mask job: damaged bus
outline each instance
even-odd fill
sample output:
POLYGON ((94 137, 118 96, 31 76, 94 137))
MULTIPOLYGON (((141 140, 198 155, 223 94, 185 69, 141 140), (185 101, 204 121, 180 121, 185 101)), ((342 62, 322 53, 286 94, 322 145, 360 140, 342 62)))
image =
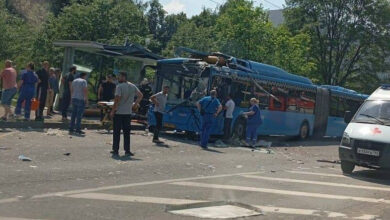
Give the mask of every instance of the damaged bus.
MULTIPOLYGON (((250 104, 249 100, 254 97, 260 100, 261 115, 263 122, 258 131, 258 135, 275 135, 296 136, 303 139, 313 135, 320 137, 326 136, 341 137, 347 125, 343 120, 345 111, 355 112, 367 97, 354 91, 334 86, 319 86, 314 84, 307 78, 288 73, 277 67, 247 60, 239 59, 220 53, 207 54, 182 47, 185 52, 190 53, 190 58, 178 58, 159 60, 157 66, 155 84, 155 91, 160 91, 163 85, 170 86, 166 111, 163 118, 164 128, 185 132, 192 137, 196 136, 201 128, 201 117, 196 107, 195 103, 213 89, 217 90, 219 99, 223 104, 228 94, 230 94, 236 105, 233 115, 233 120, 231 130, 234 136, 241 138, 245 137, 246 119, 240 114, 247 110, 250 104)), ((223 134, 224 116, 220 113, 212 129, 212 134, 217 135, 223 134)), ((151 108, 148 115, 149 126, 151 131, 156 123, 151 108)))

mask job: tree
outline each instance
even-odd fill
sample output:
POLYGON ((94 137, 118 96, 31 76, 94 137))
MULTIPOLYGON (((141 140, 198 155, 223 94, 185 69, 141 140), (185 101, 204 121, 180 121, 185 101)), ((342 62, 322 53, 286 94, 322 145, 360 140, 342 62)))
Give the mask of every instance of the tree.
POLYGON ((173 36, 171 40, 168 44, 166 49, 162 52, 164 56, 173 56, 176 48, 180 46, 187 47, 198 50, 207 52, 211 52, 216 50, 216 33, 214 27, 208 27, 198 26, 193 22, 189 21, 184 23, 179 27, 177 31, 173 36))
POLYGON ((389 55, 390 45, 388 41, 390 38, 390 3, 385 0, 305 0, 286 0, 287 9, 285 13, 288 27, 295 33, 309 33, 311 40, 312 48, 310 52, 317 67, 317 71, 320 77, 322 83, 345 86, 351 79, 357 79, 361 76, 372 77, 367 73, 374 73, 384 69, 385 60, 389 55))
POLYGON ((254 7, 253 2, 245 0, 229 0, 221 7, 219 16, 217 20, 216 27, 218 43, 218 46, 222 52, 242 58, 260 61, 267 61, 267 55, 273 51, 268 51, 269 47, 265 46, 270 44, 272 28, 272 24, 268 20, 268 15, 261 7, 254 7))

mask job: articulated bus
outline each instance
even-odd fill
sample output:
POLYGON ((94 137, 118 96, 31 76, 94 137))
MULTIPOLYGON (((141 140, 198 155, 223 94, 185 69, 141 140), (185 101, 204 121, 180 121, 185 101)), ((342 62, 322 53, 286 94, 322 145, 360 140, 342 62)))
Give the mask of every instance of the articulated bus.
MULTIPOLYGON (((182 131, 195 136, 201 129, 201 116, 195 105, 198 100, 209 93, 211 89, 216 89, 218 93, 218 99, 223 103, 229 93, 237 106, 234 111, 231 130, 236 137, 243 138, 245 134, 246 119, 240 114, 248 109, 250 98, 254 97, 260 100, 261 115, 263 122, 258 131, 258 135, 275 135, 296 136, 304 139, 311 135, 341 137, 347 125, 343 119, 345 111, 356 112, 367 96, 354 91, 334 86, 319 86, 314 84, 307 78, 291 74, 277 67, 251 61, 239 59, 219 53, 199 56, 195 54, 190 58, 178 58, 159 60, 157 66, 155 84, 155 91, 160 91, 163 85, 167 85, 171 87, 168 97, 168 102, 163 119, 164 128, 182 131)), ((223 124, 224 117, 220 113, 212 129, 214 136, 223 134, 223 124)), ((155 121, 151 106, 148 115, 149 128, 153 129, 155 121)))

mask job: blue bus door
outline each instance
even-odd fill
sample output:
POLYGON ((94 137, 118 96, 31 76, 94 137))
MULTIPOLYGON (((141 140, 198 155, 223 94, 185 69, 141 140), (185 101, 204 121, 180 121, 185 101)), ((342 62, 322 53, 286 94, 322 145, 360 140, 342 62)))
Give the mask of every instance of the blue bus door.
POLYGON ((329 109, 329 104, 330 96, 329 89, 325 88, 317 88, 316 102, 315 111, 315 116, 314 127, 313 136, 316 137, 322 137, 326 135, 328 123, 329 109))

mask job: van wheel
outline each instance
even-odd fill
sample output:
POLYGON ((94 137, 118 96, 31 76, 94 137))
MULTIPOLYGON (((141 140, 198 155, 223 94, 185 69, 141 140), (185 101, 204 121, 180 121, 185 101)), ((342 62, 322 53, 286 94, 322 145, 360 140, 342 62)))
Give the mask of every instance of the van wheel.
POLYGON ((355 164, 351 162, 347 161, 341 161, 341 168, 343 172, 343 173, 348 174, 352 174, 353 171, 355 167, 355 164))
POLYGON ((238 118, 235 123, 233 131, 234 136, 239 138, 240 140, 245 139, 246 133, 246 120, 243 118, 238 118))
POLYGON ((304 140, 308 138, 309 137, 309 133, 310 129, 309 128, 309 124, 306 122, 302 123, 302 124, 300 128, 299 137, 302 140, 304 140))

